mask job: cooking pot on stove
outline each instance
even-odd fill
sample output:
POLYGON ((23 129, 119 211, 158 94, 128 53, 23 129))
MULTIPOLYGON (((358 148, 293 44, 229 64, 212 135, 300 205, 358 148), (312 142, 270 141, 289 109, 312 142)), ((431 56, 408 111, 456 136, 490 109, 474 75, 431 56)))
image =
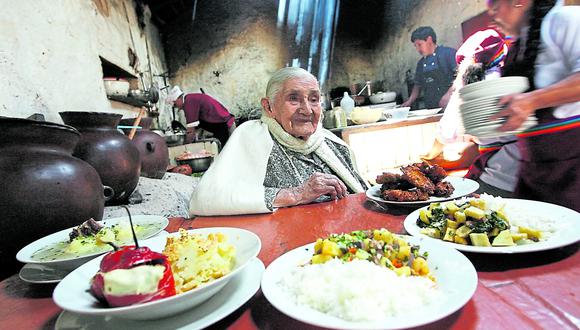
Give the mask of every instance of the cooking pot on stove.
POLYGON ((213 161, 213 156, 205 156, 207 157, 198 158, 186 159, 176 160, 177 164, 182 165, 188 165, 192 168, 192 172, 203 172, 207 170, 210 166, 213 161))

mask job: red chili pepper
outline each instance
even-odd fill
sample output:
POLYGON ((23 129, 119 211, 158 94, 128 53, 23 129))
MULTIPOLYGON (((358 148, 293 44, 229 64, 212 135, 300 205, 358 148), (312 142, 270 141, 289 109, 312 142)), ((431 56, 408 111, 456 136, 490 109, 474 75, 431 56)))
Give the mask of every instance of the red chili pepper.
POLYGON ((397 268, 401 268, 403 266, 402 262, 397 259, 393 260, 392 264, 397 268))
POLYGON ((102 259, 99 272, 94 277, 91 284, 91 293, 98 299, 104 301, 109 305, 113 307, 124 306, 142 303, 167 297, 172 296, 176 294, 173 275, 168 261, 166 256, 160 253, 152 251, 147 247, 124 246, 119 250, 109 253, 102 259), (151 293, 119 296, 109 295, 104 292, 104 279, 103 274, 117 269, 129 269, 143 264, 156 264, 163 265, 165 269, 162 277, 158 284, 157 291, 151 293))
POLYGON ((348 251, 348 252, 352 254, 356 254, 357 250, 357 248, 355 247, 350 247, 348 251))

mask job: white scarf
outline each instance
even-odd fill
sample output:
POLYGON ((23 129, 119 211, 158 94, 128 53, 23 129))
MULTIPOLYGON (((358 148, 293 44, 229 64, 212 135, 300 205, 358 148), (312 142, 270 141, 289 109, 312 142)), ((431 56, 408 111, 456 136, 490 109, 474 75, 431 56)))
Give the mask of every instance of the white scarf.
POLYGON ((338 158, 326 143, 324 143, 325 138, 321 131, 320 127, 306 140, 299 139, 287 133, 279 123, 274 119, 267 116, 262 116, 261 121, 267 125, 270 132, 277 141, 283 146, 293 151, 306 155, 313 152, 325 162, 351 190, 357 193, 365 191, 360 183, 338 158))

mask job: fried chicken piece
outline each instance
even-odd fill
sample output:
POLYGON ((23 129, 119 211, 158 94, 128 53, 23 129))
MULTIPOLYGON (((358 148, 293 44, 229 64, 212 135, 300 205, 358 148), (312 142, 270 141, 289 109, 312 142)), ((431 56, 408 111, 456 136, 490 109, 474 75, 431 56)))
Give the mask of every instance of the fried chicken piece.
POLYGON ((413 188, 414 186, 409 183, 405 180, 403 180, 402 175, 394 173, 385 172, 376 178, 376 183, 382 184, 381 191, 393 189, 400 189, 404 190, 413 188))
POLYGON ((428 193, 429 194, 433 194, 435 188, 433 182, 422 173, 418 166, 410 165, 409 166, 405 166, 400 169, 403 173, 403 179, 407 181, 411 184, 419 189, 428 193))
POLYGON ((435 186, 434 196, 441 197, 447 197, 451 195, 453 193, 454 189, 453 185, 451 183, 444 181, 440 181, 442 182, 438 182, 435 186))
POLYGON ((431 181, 436 184, 440 182, 446 177, 447 177, 447 172, 440 166, 436 164, 430 167, 429 167, 426 173, 424 172, 431 181))
POLYGON ((429 196, 427 192, 417 189, 409 191, 402 190, 396 189, 386 190, 382 192, 383 199, 390 201, 408 202, 411 201, 424 201, 429 199, 429 196))
POLYGON ((424 161, 420 163, 414 163, 408 166, 410 166, 415 167, 419 169, 423 174, 428 174, 430 168, 430 164, 424 161))
POLYGON ((397 183, 402 180, 402 176, 399 174, 387 172, 385 172, 378 176, 377 176, 376 180, 377 184, 386 184, 397 183))

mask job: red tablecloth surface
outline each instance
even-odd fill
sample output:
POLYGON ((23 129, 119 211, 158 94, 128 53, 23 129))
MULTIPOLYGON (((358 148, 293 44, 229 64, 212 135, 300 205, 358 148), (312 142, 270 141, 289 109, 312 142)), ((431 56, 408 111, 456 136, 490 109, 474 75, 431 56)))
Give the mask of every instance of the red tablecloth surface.
MULTIPOLYGON (((466 254, 478 270, 479 284, 474 296, 463 308, 446 318, 422 328, 432 329, 577 329, 580 325, 580 255, 577 244, 554 250, 514 255, 466 254)), ((227 226, 247 229, 256 233, 262 241, 262 249, 259 256, 266 266, 285 252, 313 241, 318 237, 334 233, 362 229, 385 228, 398 233, 404 233, 402 222, 411 209, 390 209, 386 211, 365 200, 365 194, 356 194, 339 201, 280 209, 271 214, 221 217, 199 217, 194 219, 172 218, 166 231, 173 232, 181 227, 186 229, 208 227, 227 226)), ((15 275, 0 282, 0 329, 26 329, 53 328, 56 319, 61 311, 52 301, 51 296, 54 285, 37 285, 25 283, 15 275)), ((246 329, 312 329, 316 328, 290 318, 275 309, 258 291, 252 299, 228 317, 216 324, 211 328, 246 329)))

